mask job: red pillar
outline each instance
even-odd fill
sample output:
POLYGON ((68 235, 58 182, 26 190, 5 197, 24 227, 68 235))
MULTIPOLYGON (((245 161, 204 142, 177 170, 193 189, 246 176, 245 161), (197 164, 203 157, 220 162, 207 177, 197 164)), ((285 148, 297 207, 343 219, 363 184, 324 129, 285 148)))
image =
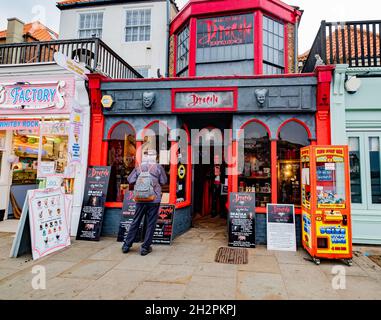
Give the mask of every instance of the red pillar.
POLYGON ((259 75, 263 74, 263 14, 260 10, 255 13, 255 28, 254 33, 255 31, 254 40, 254 73, 255 75, 259 75))
POLYGON ((278 193, 277 186, 278 182, 277 177, 278 177, 277 166, 277 140, 271 140, 271 200, 273 204, 277 204, 278 200, 278 193))
POLYGON ((89 157, 88 162, 90 166, 106 165, 105 160, 107 157, 107 143, 103 142, 104 132, 104 124, 105 120, 103 115, 101 103, 102 96, 101 89, 101 81, 107 78, 99 74, 90 74, 89 77, 90 102, 91 110, 91 115, 89 147, 89 157))
POLYGON ((170 204, 176 204, 177 200, 177 192, 178 162, 178 151, 179 147, 178 146, 178 142, 174 141, 171 142, 170 159, 170 204))
POLYGON ((315 69, 318 84, 317 85, 317 101, 316 124, 316 141, 317 145, 331 145, 331 129, 330 106, 330 97, 331 89, 332 73, 334 69, 334 66, 320 66, 315 69))
POLYGON ((188 73, 189 77, 195 77, 196 75, 196 60, 197 40, 197 22, 196 18, 191 18, 190 21, 190 27, 189 50, 189 62, 188 73))

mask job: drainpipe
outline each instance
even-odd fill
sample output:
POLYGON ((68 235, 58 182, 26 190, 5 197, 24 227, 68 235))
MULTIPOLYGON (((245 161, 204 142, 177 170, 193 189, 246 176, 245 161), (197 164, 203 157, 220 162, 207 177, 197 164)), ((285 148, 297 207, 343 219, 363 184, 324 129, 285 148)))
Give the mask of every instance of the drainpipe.
POLYGON ((294 45, 295 67, 295 73, 299 73, 298 53, 298 33, 299 23, 300 23, 298 18, 295 25, 295 33, 294 31, 295 39, 294 45))
POLYGON ((165 71, 165 76, 168 77, 169 75, 169 50, 170 32, 170 0, 166 0, 166 13, 167 19, 166 42, 166 52, 165 71))

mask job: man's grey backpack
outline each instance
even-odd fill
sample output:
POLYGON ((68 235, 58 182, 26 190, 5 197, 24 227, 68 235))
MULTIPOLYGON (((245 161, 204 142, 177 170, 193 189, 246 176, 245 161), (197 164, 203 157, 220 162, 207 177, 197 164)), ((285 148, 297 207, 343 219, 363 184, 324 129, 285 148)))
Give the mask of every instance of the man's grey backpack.
POLYGON ((154 189, 154 185, 152 177, 152 175, 150 172, 155 166, 153 165, 149 167, 147 171, 144 171, 140 168, 141 172, 138 177, 134 188, 134 198, 135 202, 152 202, 155 200, 156 196, 154 189))

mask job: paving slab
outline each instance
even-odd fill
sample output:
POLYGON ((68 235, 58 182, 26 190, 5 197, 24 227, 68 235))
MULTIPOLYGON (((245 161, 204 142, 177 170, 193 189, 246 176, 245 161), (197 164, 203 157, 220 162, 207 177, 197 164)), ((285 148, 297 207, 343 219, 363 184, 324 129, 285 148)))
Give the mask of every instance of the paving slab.
POLYGON ((93 255, 99 251, 100 251, 100 249, 95 247, 93 248, 89 247, 87 248, 69 247, 54 253, 50 256, 50 259, 60 261, 79 262, 93 255))
POLYGON ((282 277, 284 281, 289 299, 294 300, 307 300, 330 299, 338 299, 339 297, 337 292, 332 287, 332 277, 328 277, 318 266, 312 264, 308 265, 300 264, 292 264, 288 263, 279 265, 282 277))
POLYGON ((237 299, 244 300, 284 300, 288 298, 286 288, 281 275, 280 274, 266 273, 257 273, 253 272, 239 271, 238 274, 238 278, 237 299))
POLYGON ((228 264, 224 264, 213 262, 215 263, 200 263, 196 266, 194 274, 196 276, 205 276, 223 278, 223 279, 230 278, 234 278, 234 280, 237 276, 237 265, 228 264))
POLYGON ((157 267, 158 264, 163 260, 163 256, 159 253, 155 251, 148 255, 143 257, 139 253, 139 251, 132 251, 126 255, 124 255, 124 259, 115 266, 114 269, 119 270, 127 270, 146 271, 150 271, 157 267))
POLYGON ((192 300, 232 300, 236 299, 237 278, 229 278, 223 279, 218 277, 198 276, 194 275, 191 280, 186 289, 184 298, 192 300))
POLYGON ((338 295, 341 299, 356 300, 362 299, 363 300, 381 300, 381 282, 368 278, 361 277, 347 276, 345 279, 345 290, 337 290, 338 295))
POLYGON ((247 264, 239 265, 237 266, 239 271, 244 271, 262 273, 271 273, 280 274, 280 269, 275 256, 259 255, 249 255, 249 263, 247 264))
POLYGON ((80 280, 84 279, 89 280, 96 280, 102 277, 106 273, 119 263, 116 261, 102 261, 88 260, 84 260, 72 267, 61 273, 58 277, 65 278, 71 278, 80 280))
POLYGON ((135 300, 180 300, 184 298, 184 292, 186 288, 185 284, 166 283, 150 282, 146 281, 141 284, 128 295, 128 299, 135 300))
POLYGON ((196 268, 195 266, 187 265, 172 265, 158 264, 149 274, 147 280, 151 282, 160 282, 180 284, 187 284, 189 283, 196 268))
POLYGON ((75 299, 81 292, 94 283, 94 280, 88 280, 82 279, 79 281, 76 279, 64 278, 56 277, 48 282, 46 290, 33 290, 24 295, 25 299, 30 300, 64 300, 75 299))

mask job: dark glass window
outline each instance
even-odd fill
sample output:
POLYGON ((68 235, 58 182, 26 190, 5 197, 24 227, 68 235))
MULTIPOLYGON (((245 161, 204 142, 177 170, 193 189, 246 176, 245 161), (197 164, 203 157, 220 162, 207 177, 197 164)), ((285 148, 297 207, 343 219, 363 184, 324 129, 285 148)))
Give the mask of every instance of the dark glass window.
POLYGON ((136 139, 134 130, 128 123, 121 123, 113 129, 108 144, 108 165, 111 166, 111 172, 108 196, 107 199, 108 202, 123 202, 125 192, 130 189, 127 179, 135 166, 136 156, 136 139))
POLYGON ((239 192, 256 192, 256 207, 260 207, 265 208, 269 202, 271 204, 271 145, 269 137, 269 134, 266 129, 262 124, 255 122, 251 122, 243 128, 244 130, 244 167, 243 174, 240 175, 239 180, 239 192))
POLYGON ((178 34, 177 39, 177 74, 180 75, 186 76, 188 72, 189 60, 189 26, 187 26, 178 34))
POLYGON ((372 204, 381 204, 381 178, 380 171, 381 173, 380 166, 380 141, 379 137, 369 137, 369 148, 370 166, 371 182, 371 186, 372 204))
POLYGON ((301 190, 300 183, 301 179, 300 174, 301 174, 300 161, 300 148, 310 145, 308 134, 305 128, 299 123, 292 121, 283 126, 278 137, 279 139, 277 144, 278 168, 278 203, 283 204, 293 204, 301 207, 301 190))
POLYGON ((350 168, 351 192, 351 199, 352 203, 357 204, 362 204, 362 187, 361 174, 360 141, 360 137, 349 137, 348 142, 349 146, 350 168))
POLYGON ((263 19, 263 70, 264 74, 280 74, 284 73, 284 59, 285 61, 284 52, 284 24, 276 21, 268 17, 264 16, 263 19))

